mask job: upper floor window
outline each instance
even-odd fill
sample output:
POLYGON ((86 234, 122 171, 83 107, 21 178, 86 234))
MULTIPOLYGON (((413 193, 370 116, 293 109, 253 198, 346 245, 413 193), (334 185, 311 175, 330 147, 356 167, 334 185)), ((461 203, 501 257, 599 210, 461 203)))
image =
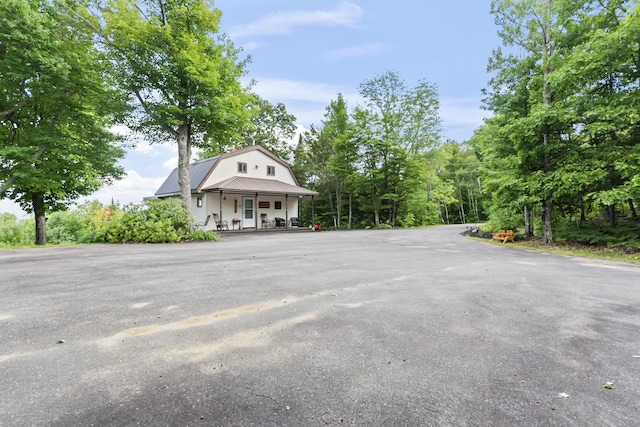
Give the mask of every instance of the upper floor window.
POLYGON ((247 173, 247 163, 240 163, 239 161, 238 166, 238 172, 241 173, 247 173))
POLYGON ((275 166, 267 166, 267 175, 270 176, 275 176, 275 166))

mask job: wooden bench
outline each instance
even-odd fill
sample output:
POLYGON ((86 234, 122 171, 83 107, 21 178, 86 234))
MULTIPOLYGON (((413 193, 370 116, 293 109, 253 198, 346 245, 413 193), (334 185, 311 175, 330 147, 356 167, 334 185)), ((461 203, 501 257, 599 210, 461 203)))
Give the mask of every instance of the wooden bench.
POLYGON ((514 242, 514 234, 513 230, 501 230, 498 232, 493 234, 492 239, 493 240, 500 240, 504 243, 503 244, 507 242, 508 241, 514 242))

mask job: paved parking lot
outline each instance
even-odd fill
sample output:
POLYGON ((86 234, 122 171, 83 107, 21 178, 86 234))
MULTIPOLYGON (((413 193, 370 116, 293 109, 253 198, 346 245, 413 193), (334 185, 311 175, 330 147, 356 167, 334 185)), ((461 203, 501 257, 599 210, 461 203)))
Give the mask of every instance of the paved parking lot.
POLYGON ((640 276, 639 266, 538 253, 472 241, 461 236, 464 225, 423 229, 304 233, 261 233, 224 237, 221 241, 170 245, 102 245, 0 251, 0 426, 210 426, 435 425, 502 426, 506 425, 635 426, 640 418, 640 276))

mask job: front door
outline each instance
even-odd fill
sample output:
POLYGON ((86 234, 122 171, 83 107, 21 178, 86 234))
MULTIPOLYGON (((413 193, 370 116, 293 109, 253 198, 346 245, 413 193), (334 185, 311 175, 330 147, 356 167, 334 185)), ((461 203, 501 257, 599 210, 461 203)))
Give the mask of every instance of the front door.
POLYGON ((253 228, 256 226, 255 219, 255 208, 254 210, 255 199, 248 197, 243 197, 243 228, 253 228))

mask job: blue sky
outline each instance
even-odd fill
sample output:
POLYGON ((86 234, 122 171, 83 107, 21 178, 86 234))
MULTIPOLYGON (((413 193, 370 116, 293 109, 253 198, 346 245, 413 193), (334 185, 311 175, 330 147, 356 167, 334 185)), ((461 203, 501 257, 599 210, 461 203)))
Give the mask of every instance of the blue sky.
MULTIPOLYGON (((488 113, 481 109, 481 90, 489 80, 485 67, 492 52, 500 43, 490 10, 490 0, 396 0, 392 2, 377 0, 215 0, 215 6, 223 12, 220 31, 229 35, 236 46, 243 48, 243 54, 252 56, 246 79, 257 81, 253 91, 273 103, 283 102, 290 113, 296 116, 300 127, 320 126, 328 103, 342 93, 351 108, 359 103, 358 85, 387 71, 397 72, 411 88, 422 78, 437 87, 441 105, 440 114, 443 124, 443 139, 468 140, 488 113)), ((141 202, 143 197, 151 196, 177 164, 177 146, 169 140, 165 145, 150 145, 140 140, 120 163, 127 171, 126 178, 100 190, 87 199, 109 203, 112 199, 122 204, 141 202)), ((0 200, 0 210, 23 215, 19 208, 6 200, 0 200)))

